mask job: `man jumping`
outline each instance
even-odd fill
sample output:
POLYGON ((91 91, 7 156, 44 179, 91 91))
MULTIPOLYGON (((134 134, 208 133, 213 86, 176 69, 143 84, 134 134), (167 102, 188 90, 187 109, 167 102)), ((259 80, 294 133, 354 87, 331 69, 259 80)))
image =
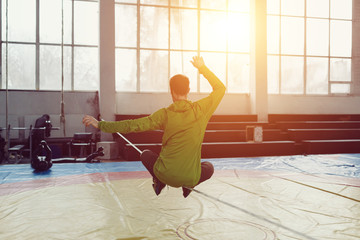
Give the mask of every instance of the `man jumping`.
POLYGON ((189 85, 189 79, 185 75, 179 74, 170 78, 170 89, 173 102, 169 107, 160 109, 149 116, 133 120, 115 121, 98 121, 93 117, 86 115, 83 119, 83 124, 87 126, 91 125, 99 129, 104 132, 113 133, 118 132, 124 134, 134 132, 140 132, 152 130, 163 130, 162 147, 159 155, 149 150, 144 150, 140 157, 143 164, 153 177, 153 187, 156 195, 159 195, 163 188, 167 185, 174 187, 183 187, 183 195, 185 198, 192 192, 187 188, 192 188, 202 182, 207 180, 213 175, 214 169, 213 165, 209 162, 201 162, 201 148, 207 124, 223 97, 226 89, 222 82, 207 68, 202 57, 195 56, 191 62, 208 81, 213 89, 210 95, 196 102, 192 102, 187 99, 190 90, 189 85))

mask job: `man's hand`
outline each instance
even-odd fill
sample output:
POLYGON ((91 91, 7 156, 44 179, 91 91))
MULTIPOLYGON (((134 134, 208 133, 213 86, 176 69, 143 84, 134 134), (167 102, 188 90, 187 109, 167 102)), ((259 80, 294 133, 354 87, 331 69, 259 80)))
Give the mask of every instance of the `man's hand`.
POLYGON ((94 117, 87 115, 86 114, 83 118, 82 122, 86 127, 90 125, 95 126, 93 127, 98 128, 98 119, 97 121, 94 117))
POLYGON ((199 69, 200 68, 205 65, 204 61, 202 57, 195 56, 193 57, 193 61, 191 61, 191 62, 195 68, 199 69))

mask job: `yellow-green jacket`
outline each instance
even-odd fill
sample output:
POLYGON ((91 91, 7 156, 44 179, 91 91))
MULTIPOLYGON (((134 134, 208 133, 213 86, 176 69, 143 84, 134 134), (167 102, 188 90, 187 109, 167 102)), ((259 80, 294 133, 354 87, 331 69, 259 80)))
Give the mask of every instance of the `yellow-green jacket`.
POLYGON ((204 65, 199 70, 212 86, 213 90, 210 95, 198 101, 194 102, 186 100, 176 101, 168 107, 159 110, 149 116, 133 120, 128 120, 113 122, 107 122, 103 121, 99 122, 99 129, 104 132, 119 132, 124 134, 132 132, 141 132, 151 130, 164 130, 162 141, 162 148, 158 158, 154 166, 154 173, 160 181, 171 186, 176 187, 186 186, 191 187, 195 186, 199 182, 201 171, 201 148, 207 124, 212 115, 223 97, 225 93, 225 87, 219 79, 204 65))

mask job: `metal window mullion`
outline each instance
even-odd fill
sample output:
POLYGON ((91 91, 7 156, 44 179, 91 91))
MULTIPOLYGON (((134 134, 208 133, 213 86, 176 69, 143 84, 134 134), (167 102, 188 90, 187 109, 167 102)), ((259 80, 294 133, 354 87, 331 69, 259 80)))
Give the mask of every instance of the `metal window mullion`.
POLYGON ((10 145, 9 143, 10 139, 10 130, 8 126, 9 122, 8 118, 9 108, 9 103, 8 98, 9 100, 8 87, 8 0, 6 0, 6 56, 5 54, 6 67, 5 65, 6 71, 5 76, 6 84, 5 82, 6 88, 5 100, 6 104, 5 109, 5 114, 6 118, 5 119, 6 131, 6 135, 5 139, 8 144, 6 144, 5 153, 7 153, 10 145))
MULTIPOLYGON (((3 44, 2 37, 2 11, 0 11, 0 89, 2 89, 2 80, 3 82, 2 75, 2 42, 3 44)), ((0 0, 0 9, 3 9, 3 2, 4 1, 0 0)))
POLYGON ((281 37, 281 22, 282 18, 281 9, 281 0, 279 2, 279 79, 278 84, 279 90, 279 94, 281 94, 281 90, 282 76, 281 72, 282 70, 282 65, 281 67, 282 60, 281 62, 282 58, 281 43, 282 38, 281 37))
POLYGON ((14 41, 4 41, 10 44, 14 44, 29 45, 36 45, 36 42, 28 42, 14 41))
POLYGON ((35 70, 35 89, 38 90, 40 89, 40 65, 40 49, 39 38, 40 30, 39 32, 40 16, 40 5, 39 0, 36 0, 36 51, 35 70))
MULTIPOLYGON (((200 20, 201 22, 200 18, 201 14, 200 9, 200 1, 197 1, 197 13, 198 17, 197 22, 198 26, 198 30, 197 35, 198 33, 197 51, 197 55, 200 56, 200 29, 201 31, 200 26, 200 20)), ((198 70, 197 77, 197 91, 195 92, 200 93, 200 74, 198 70)))
POLYGON ((140 0, 137 0, 137 37, 136 54, 137 69, 136 88, 136 92, 140 93, 140 23, 140 0))
POLYGON ((329 18, 328 16, 329 23, 328 28, 329 32, 328 35, 329 39, 328 50, 328 95, 332 94, 331 93, 331 89, 330 68, 330 52, 331 46, 330 48, 331 42, 331 32, 330 34, 331 28, 331 23, 330 19, 331 9, 331 1, 329 0, 329 18))
POLYGON ((306 0, 304 2, 304 64, 303 69, 304 73, 303 80, 304 85, 303 94, 306 95, 307 93, 307 44, 306 40, 307 34, 307 16, 306 11, 307 9, 306 0))
MULTIPOLYGON (((171 38, 170 33, 171 23, 170 6, 170 0, 168 0, 168 50, 167 48, 168 56, 168 79, 170 79, 170 47, 171 41, 170 43, 171 39, 170 41, 171 38)), ((170 88, 169 89, 169 84, 168 87, 168 92, 170 88)))
MULTIPOLYGON (((226 33, 226 65, 225 80, 226 92, 230 91, 229 90, 228 81, 228 68, 229 70, 228 66, 229 62, 228 58, 229 52, 228 54, 229 49, 227 48, 229 48, 228 44, 229 40, 229 35, 227 30, 226 33)), ((229 21, 229 12, 228 10, 229 0, 226 0, 226 19, 228 23, 229 21)))
POLYGON ((337 84, 347 84, 347 85, 351 84, 351 81, 332 81, 332 83, 337 84))
POLYGON ((74 21, 75 23, 74 18, 75 13, 74 10, 74 0, 72 0, 72 18, 71 41, 71 91, 72 91, 76 90, 74 88, 75 85, 74 82, 74 21))

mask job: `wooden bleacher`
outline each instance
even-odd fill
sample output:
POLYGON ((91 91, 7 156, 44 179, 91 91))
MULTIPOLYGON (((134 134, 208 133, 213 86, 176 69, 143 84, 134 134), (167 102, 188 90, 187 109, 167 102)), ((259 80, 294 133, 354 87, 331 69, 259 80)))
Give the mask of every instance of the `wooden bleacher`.
MULTIPOLYGON (((351 153, 360 153, 360 115, 308 115, 304 114, 290 115, 269 114, 269 122, 257 122, 257 115, 222 115, 213 116, 209 122, 202 147, 202 158, 240 157, 294 155, 302 154, 351 153), (246 142, 246 132, 245 130, 247 126, 263 126, 263 142, 259 143, 251 142, 246 142)), ((134 133, 124 135, 141 149, 149 149, 157 153, 161 150, 162 131, 150 131, 152 132, 134 133)), ((139 160, 139 154, 130 146, 121 139, 117 139, 121 146, 121 153, 123 158, 127 160, 139 160)), ((147 115, 117 115, 115 120, 134 119, 147 115)))
POLYGON ((323 154, 346 153, 360 153, 360 115, 332 114, 334 115, 303 115, 300 114, 296 115, 269 115, 269 122, 274 123, 280 130, 288 132, 289 138, 297 143, 302 145, 303 154, 323 154))

